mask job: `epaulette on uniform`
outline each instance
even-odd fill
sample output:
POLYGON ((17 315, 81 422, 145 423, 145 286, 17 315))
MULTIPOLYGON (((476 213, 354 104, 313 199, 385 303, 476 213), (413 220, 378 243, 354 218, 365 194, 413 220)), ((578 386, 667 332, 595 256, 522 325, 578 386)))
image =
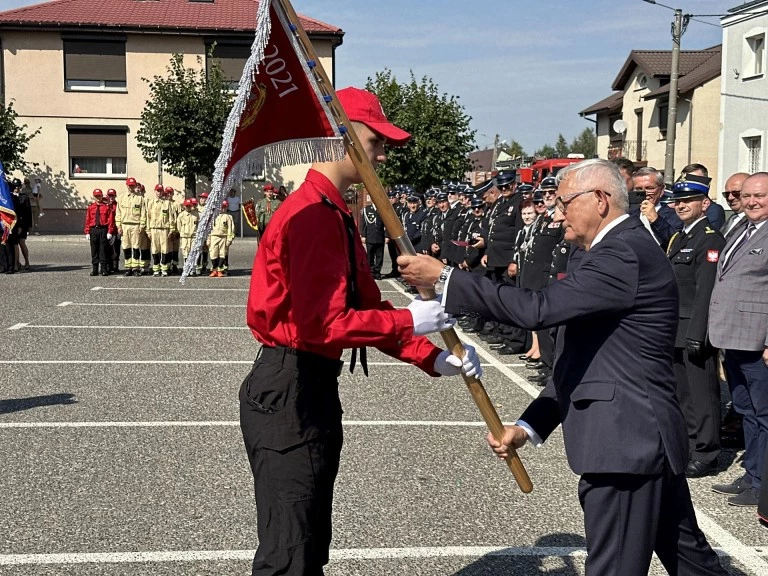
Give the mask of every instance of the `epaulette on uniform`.
POLYGON ((715 233, 715 229, 714 231, 711 227, 707 226, 705 229, 705 234, 710 234, 715 233))

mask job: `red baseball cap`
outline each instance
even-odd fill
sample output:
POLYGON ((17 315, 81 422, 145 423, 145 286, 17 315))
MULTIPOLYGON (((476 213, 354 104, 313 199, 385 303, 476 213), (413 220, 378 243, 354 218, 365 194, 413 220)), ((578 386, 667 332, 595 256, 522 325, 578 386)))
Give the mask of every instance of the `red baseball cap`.
POLYGON ((263 187, 264 192, 265 191, 271 191, 275 190, 275 187, 270 182, 263 187))
POLYGON ((361 122, 377 134, 385 138, 388 144, 395 146, 404 146, 412 136, 408 133, 388 121, 379 100, 376 95, 368 91, 351 87, 337 91, 338 99, 351 121, 361 122))

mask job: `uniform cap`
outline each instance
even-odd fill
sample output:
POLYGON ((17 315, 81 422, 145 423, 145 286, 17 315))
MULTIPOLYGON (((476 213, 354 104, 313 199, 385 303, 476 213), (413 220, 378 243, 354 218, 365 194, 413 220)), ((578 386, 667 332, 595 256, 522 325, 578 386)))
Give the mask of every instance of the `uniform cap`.
POLYGON ((557 181, 555 177, 549 176, 541 181, 540 185, 540 189, 544 190, 547 189, 557 189, 558 187, 557 181))
POLYGON ((539 204, 544 202, 542 191, 540 189, 536 189, 534 192, 532 200, 533 200, 534 204, 539 204))
POLYGON ((158 183, 155 187, 154 190, 157 192, 163 192, 164 190, 164 189, 163 185, 158 183))
POLYGON ((387 192, 387 196, 390 198, 394 198, 398 196, 398 190, 394 189, 391 189, 387 192))
POLYGON ((474 197, 471 201, 470 206, 473 208, 479 208, 484 206, 485 205, 485 201, 480 197, 474 197))
POLYGON ((412 193, 408 195, 407 200, 409 202, 416 202, 421 203, 421 197, 414 193, 412 193))
POLYGON ((116 190, 111 188, 107 190, 107 196, 116 196, 117 194, 116 190))
POLYGON ((166 188, 165 186, 164 192, 169 194, 173 194, 174 192, 174 188, 169 186, 167 186, 166 188))
POLYGON ((352 87, 348 87, 336 92, 338 99, 350 120, 363 123, 374 132, 386 139, 387 143, 394 146, 401 146, 406 144, 411 137, 409 133, 389 122, 385 115, 380 102, 376 95, 368 91, 352 87))
POLYGON ((193 207, 198 205, 198 201, 196 198, 193 197, 188 199, 190 202, 191 200, 191 204, 193 207))
POLYGON ((200 194, 200 198, 205 198, 206 200, 209 196, 208 192, 204 192, 200 194))
POLYGON ((474 189, 476 195, 482 195, 486 193, 492 189, 494 185, 494 179, 490 179, 476 186, 474 189))
POLYGON ((448 201, 448 195, 446 192, 442 191, 436 195, 436 198, 437 202, 448 201))
POLYGON ((274 185, 270 183, 267 183, 263 188, 264 191, 274 191, 275 189, 274 185))
POLYGON ((222 203, 222 207, 225 208, 227 208, 229 204, 228 201, 224 200, 222 203))
POLYGON ((531 194, 535 191, 534 190, 533 186, 530 184, 522 184, 518 186, 517 191, 522 194, 531 194))
POLYGON ((103 194, 102 190, 97 188, 93 190, 93 195, 94 197, 99 196, 103 196, 103 194))
POLYGON ((137 186, 137 182, 136 179, 132 177, 128 177, 125 182, 126 186, 130 186, 129 187, 133 186, 137 186))
POLYGON ((506 172, 501 172, 495 177, 497 187, 511 185, 515 180, 517 174, 513 171, 504 171, 506 172))
POLYGON ((707 196, 709 192, 709 187, 702 183, 694 181, 685 180, 674 184, 670 198, 673 202, 677 200, 692 198, 700 196, 707 196))
POLYGON ((192 198, 187 198, 189 199, 184 200, 183 205, 185 207, 193 207, 194 205, 192 201, 192 198))

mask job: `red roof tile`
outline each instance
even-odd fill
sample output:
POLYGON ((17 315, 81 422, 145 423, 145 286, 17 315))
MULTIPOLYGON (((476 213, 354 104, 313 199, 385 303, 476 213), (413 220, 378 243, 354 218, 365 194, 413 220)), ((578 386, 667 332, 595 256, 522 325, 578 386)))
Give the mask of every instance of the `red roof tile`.
MULTIPOLYGON (((54 0, 36 5, 0 12, 0 25, 37 26, 43 27, 54 26, 59 29, 69 26, 85 26, 152 29, 246 31, 255 30, 258 0, 216 0, 209 2, 182 0, 54 0)), ((312 18, 300 15, 301 22, 308 33, 343 35, 343 31, 339 28, 312 18)))
MULTIPOLYGON (((669 77, 671 67, 671 50, 632 50, 612 85, 613 90, 623 90, 635 67, 639 67, 644 73, 651 77, 669 77)), ((681 78, 691 73, 709 60, 713 54, 720 54, 720 45, 705 50, 687 51, 680 51, 679 72, 681 78)))

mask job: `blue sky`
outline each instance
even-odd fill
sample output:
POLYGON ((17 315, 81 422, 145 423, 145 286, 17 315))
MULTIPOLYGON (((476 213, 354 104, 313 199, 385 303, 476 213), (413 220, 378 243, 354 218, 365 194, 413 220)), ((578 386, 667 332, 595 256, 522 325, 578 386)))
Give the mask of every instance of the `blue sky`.
MULTIPOLYGON (((591 124, 578 116, 579 111, 610 94, 612 82, 631 49, 670 49, 672 11, 637 0, 535 0, 521 1, 461 0, 294 0, 295 10, 342 28, 346 33, 343 44, 337 51, 337 86, 363 85, 369 76, 390 67, 401 82, 407 80, 411 69, 417 77, 430 76, 443 92, 458 95, 472 121, 478 147, 490 146, 496 133, 504 140, 517 139, 529 153, 546 143, 554 144, 559 131, 569 140, 591 124)), ((700 49, 722 43, 721 29, 692 21, 682 41, 683 49, 700 49)), ((719 14, 741 4, 743 0, 667 0, 663 3, 693 14, 719 14)), ((33 0, 0 0, 0 10, 37 3, 33 0)), ((718 18, 701 18, 716 25, 718 18)))

